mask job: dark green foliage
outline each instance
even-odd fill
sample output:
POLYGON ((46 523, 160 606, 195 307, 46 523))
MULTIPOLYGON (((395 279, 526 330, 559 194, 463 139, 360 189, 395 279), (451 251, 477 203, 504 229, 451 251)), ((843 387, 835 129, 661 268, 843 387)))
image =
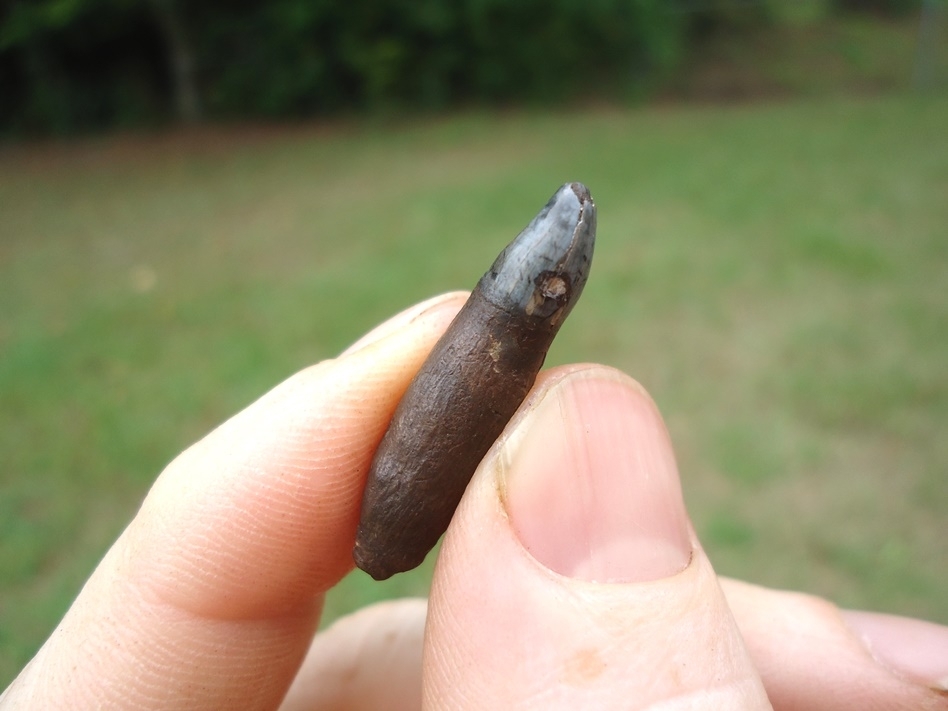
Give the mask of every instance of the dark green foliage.
POLYGON ((0 24, 0 130, 36 130, 60 133, 83 127, 140 123, 163 112, 168 92, 161 42, 144 4, 135 0, 47 0, 43 2, 14 2, 6 10, 0 24))
MULTIPOLYGON (((187 3, 182 0, 8 0, 0 5, 0 134, 64 133, 167 120, 174 116, 187 121, 199 117, 296 117, 393 108, 428 109, 463 104, 519 104, 593 97, 621 99, 656 86, 683 55, 683 48, 711 35, 748 34, 780 21, 794 7, 775 0, 740 2, 726 0, 351 0, 342 3, 329 0, 236 0, 187 3)), ((891 16, 917 9, 921 0, 824 0, 819 13, 866 11, 891 16)))
POLYGON ((503 0, 358 0, 342 3, 325 0, 292 0, 185 3, 172 0, 21 0, 8 7, 0 28, 0 131, 66 132, 170 116, 180 79, 175 73, 175 38, 194 59, 197 95, 210 115, 296 116, 395 106, 430 108, 466 102, 515 102, 556 100, 578 95, 626 92, 642 88, 648 79, 675 61, 680 44, 682 14, 666 12, 661 0, 526 0, 514 4, 503 0), (180 31, 174 38, 161 18, 170 17, 180 31))

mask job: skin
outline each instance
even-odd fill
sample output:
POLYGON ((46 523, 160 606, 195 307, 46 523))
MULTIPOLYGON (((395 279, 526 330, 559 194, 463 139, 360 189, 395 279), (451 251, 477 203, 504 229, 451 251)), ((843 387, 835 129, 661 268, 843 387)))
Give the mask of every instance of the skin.
POLYGON ((349 571, 361 494, 370 460, 403 391, 466 297, 454 293, 419 306, 384 324, 341 356, 298 373, 180 455, 160 475, 137 515, 101 563, 45 645, 0 699, 2 709, 215 709, 524 708, 721 709, 947 709, 948 697, 931 687, 948 672, 948 629, 902 618, 849 619, 826 600, 716 578, 687 518, 667 434, 654 404, 633 380, 601 365, 572 366, 545 372, 471 481, 441 549, 429 602, 411 600, 372 606, 315 635, 324 593, 349 571), (544 545, 548 537, 575 545, 544 545))

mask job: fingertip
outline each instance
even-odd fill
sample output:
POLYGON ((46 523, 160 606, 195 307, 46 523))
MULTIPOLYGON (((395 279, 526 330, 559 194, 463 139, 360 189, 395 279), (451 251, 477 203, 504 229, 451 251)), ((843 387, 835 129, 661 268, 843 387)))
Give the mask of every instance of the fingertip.
POLYGON ((879 663, 893 670, 898 674, 923 684, 936 691, 948 692, 948 627, 930 622, 901 616, 864 611, 842 610, 840 615, 853 633, 879 663))
POLYGON ((575 368, 543 384, 497 456, 497 472, 505 492, 505 504, 514 530, 524 547, 545 566, 562 575, 603 582, 631 582, 665 578, 683 569, 692 557, 692 543, 671 442, 655 404, 639 384, 621 372, 603 367, 575 368))
POLYGON ((543 698, 545 708, 611 708, 634 699, 638 706, 709 692, 719 707, 744 708, 762 706, 767 701, 709 563, 695 537, 680 499, 677 471, 660 415, 641 386, 619 372, 599 366, 574 366, 547 374, 479 468, 449 528, 436 567, 429 606, 425 699, 449 708, 471 708, 470 698, 485 700, 488 707, 511 708, 532 698, 543 698), (597 402, 608 415, 596 415, 597 402))
POLYGON ((469 296, 469 292, 459 291, 452 291, 433 297, 408 308, 377 326, 363 336, 341 353, 339 357, 345 357, 353 354, 380 341, 404 328, 415 321, 424 321, 429 323, 432 328, 439 328, 443 331, 460 309, 469 296))
POLYGON ((945 668, 948 628, 926 621, 876 613, 841 610, 830 601, 810 594, 772 589, 722 577, 720 582, 770 699, 776 708, 812 709, 886 708, 900 711, 945 709, 947 697, 941 681, 945 668))
POLYGON ((169 598, 210 614, 253 616, 307 602, 312 593, 327 590, 353 567, 351 551, 365 477, 371 457, 408 383, 467 296, 455 291, 414 306, 382 324, 341 357, 309 367, 288 379, 206 437, 168 467, 147 497, 141 518, 150 522, 144 541, 161 543, 137 558, 136 568, 169 598), (174 539, 173 547, 161 542, 174 539))

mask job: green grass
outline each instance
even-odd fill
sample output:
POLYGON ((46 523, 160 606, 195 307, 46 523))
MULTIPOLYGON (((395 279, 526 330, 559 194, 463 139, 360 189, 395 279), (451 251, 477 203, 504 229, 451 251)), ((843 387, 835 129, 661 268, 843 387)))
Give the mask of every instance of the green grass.
MULTIPOLYGON (((665 414, 676 446, 691 513, 718 572, 830 596, 841 603, 948 621, 948 492, 945 465, 948 460, 948 100, 894 97, 726 108, 665 108, 552 115, 462 116, 410 126, 209 130, 190 134, 121 137, 6 149, 0 160, 0 687, 10 679, 45 638, 166 462, 201 435, 297 369, 334 354, 396 310, 440 291, 471 287, 491 260, 561 182, 587 181, 599 205, 600 229, 595 265, 584 296, 551 352, 551 363, 596 360, 622 368, 646 384, 665 414)), ((429 568, 380 585, 354 574, 329 599, 331 617, 388 594, 425 594, 429 568)))

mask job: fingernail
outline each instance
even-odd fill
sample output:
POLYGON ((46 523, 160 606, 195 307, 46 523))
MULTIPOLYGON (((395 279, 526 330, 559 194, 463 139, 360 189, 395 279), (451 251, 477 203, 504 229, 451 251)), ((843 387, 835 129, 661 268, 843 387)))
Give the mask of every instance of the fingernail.
POLYGON ((674 457, 666 428, 653 402, 635 382, 617 371, 596 367, 571 371, 538 396, 503 445, 498 458, 501 486, 511 523, 523 546, 543 565, 564 576, 598 582, 641 582, 668 577, 686 568, 693 550, 674 457))
POLYGON ((378 342, 417 319, 424 317, 443 309, 449 309, 453 311, 450 317, 451 319, 468 295, 462 292, 450 292, 429 299, 405 310, 379 325, 354 343, 339 355, 341 357, 350 355, 378 342))
POLYGON ((848 626, 879 663, 904 676, 938 691, 948 691, 948 627, 931 622, 893 615, 861 611, 843 610, 842 615, 848 626))

